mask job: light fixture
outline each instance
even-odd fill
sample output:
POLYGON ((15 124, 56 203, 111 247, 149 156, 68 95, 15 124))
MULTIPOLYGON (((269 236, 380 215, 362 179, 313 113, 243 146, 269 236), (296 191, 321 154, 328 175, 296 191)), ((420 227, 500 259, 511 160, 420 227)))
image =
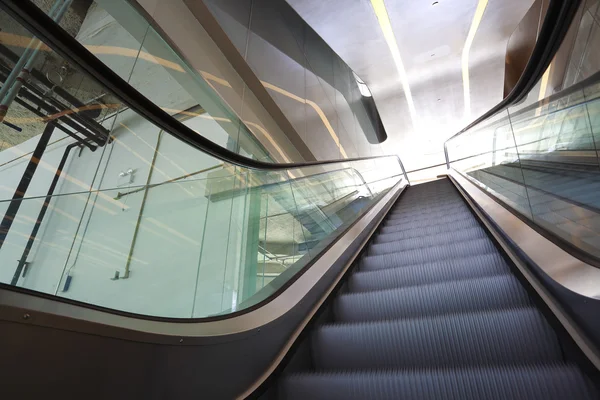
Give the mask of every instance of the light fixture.
POLYGON ((361 78, 357 76, 357 75, 353 70, 353 74, 358 86, 360 92, 362 96, 367 97, 372 97, 372 95, 368 87, 361 78))
POLYGON ((468 35, 463 49, 461 62, 462 66, 463 87, 465 111, 465 119, 470 121, 471 117, 470 87, 469 72, 469 53, 476 33, 479 26, 488 3, 488 0, 479 0, 468 35))
POLYGON ((416 112, 408 80, 397 43, 392 28, 388 13, 383 0, 370 0, 383 33, 384 37, 392 55, 395 64, 398 71, 412 121, 413 127, 415 126, 416 118, 416 112))
POLYGON ((550 63, 547 69, 543 75, 541 80, 540 89, 538 96, 538 101, 539 101, 543 100, 546 96, 547 87, 552 66, 550 63))

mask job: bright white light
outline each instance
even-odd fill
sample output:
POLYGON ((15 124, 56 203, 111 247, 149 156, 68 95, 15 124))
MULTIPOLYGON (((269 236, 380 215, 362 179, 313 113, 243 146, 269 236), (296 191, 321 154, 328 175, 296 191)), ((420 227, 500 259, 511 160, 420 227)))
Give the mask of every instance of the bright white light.
POLYGON ((416 117, 416 113, 414 104, 405 69, 401 58, 400 53, 391 25, 388 13, 383 0, 371 0, 372 5, 378 20, 384 36, 391 53, 398 72, 407 102, 413 125, 415 127, 416 117))
POLYGON ((353 72, 354 77, 356 81, 360 92, 362 96, 367 97, 371 97, 372 95, 368 87, 357 75, 353 72))
POLYGON ((469 122, 471 119, 471 108, 470 91, 469 68, 469 53, 476 33, 479 26, 488 3, 488 0, 479 0, 467 38, 462 53, 462 65, 463 87, 464 94, 465 118, 469 122))

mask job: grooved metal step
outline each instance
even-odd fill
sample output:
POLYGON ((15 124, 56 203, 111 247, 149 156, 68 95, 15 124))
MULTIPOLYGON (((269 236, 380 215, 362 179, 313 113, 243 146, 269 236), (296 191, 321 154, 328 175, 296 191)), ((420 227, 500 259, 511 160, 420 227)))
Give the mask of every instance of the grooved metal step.
POLYGON ((433 208, 421 206, 423 207, 419 210, 411 209, 402 209, 392 210, 386 218, 393 219, 403 216, 428 215, 439 212, 451 212, 451 210, 461 209, 465 209, 466 205, 461 201, 456 201, 448 203, 441 203, 445 205, 433 208))
POLYGON ((402 320, 336 324, 321 326, 313 332, 312 345, 314 365, 317 370, 447 367, 490 365, 520 365, 558 361, 562 361, 562 352, 556 337, 540 313, 534 308, 494 311, 402 320))
POLYGON ((523 400, 558 400, 573 399, 588 400, 597 399, 595 392, 576 366, 558 363, 530 366, 524 366, 448 369, 365 371, 344 371, 294 374, 286 379, 280 387, 280 398, 291 400, 362 400, 366 399, 389 400, 523 400))
POLYGON ((383 269, 368 271, 358 271, 351 275, 348 281, 348 288, 352 291, 364 291, 377 290, 418 285, 463 279, 482 277, 510 273, 510 269, 501 256, 495 252, 449 260, 443 260, 431 263, 409 265, 398 268, 383 269))
POLYGON ((422 248, 467 241, 487 238, 486 233, 481 229, 474 228, 451 232, 445 232, 423 237, 411 238, 397 240, 379 243, 375 243, 369 246, 367 254, 372 255, 386 254, 403 251, 411 249, 422 248))
POLYGON ((477 229, 483 231, 483 230, 476 221, 472 219, 426 227, 416 228, 408 230, 402 230, 386 231, 385 227, 381 228, 381 232, 375 235, 373 243, 380 243, 411 238, 428 236, 448 232, 455 232, 470 229, 477 229))
POLYGON ((530 303, 529 297, 516 278, 511 275, 498 276, 417 286, 406 288, 343 294, 338 297, 334 304, 334 314, 336 322, 355 322, 400 319, 445 314, 528 307, 530 303))
POLYGON ((417 227, 429 226, 436 225, 440 223, 447 223, 465 219, 466 218, 471 216, 470 211, 463 211, 451 214, 444 214, 436 218, 431 218, 399 220, 385 220, 383 224, 386 227, 401 225, 409 229, 417 227))
POLYGON ((423 225, 417 226, 404 224, 394 225, 384 225, 380 228, 380 232, 383 234, 395 233, 400 232, 407 232, 405 233, 417 232, 421 230, 432 229, 456 230, 464 228, 471 227, 480 226, 477 221, 472 218, 468 218, 470 219, 455 220, 444 222, 440 222, 439 220, 437 224, 423 225))
POLYGON ((578 367, 566 362, 558 338, 541 313, 537 310, 511 269, 448 180, 444 179, 409 188, 392 209, 355 265, 344 288, 333 301, 330 322, 314 327, 307 340, 312 354, 311 370, 283 377, 279 385, 278 397, 285 399, 355 399, 450 400, 561 399, 599 399, 596 389, 578 367))
POLYGON ((474 240, 429 247, 430 248, 419 248, 393 253, 377 255, 370 255, 362 258, 359 265, 361 270, 369 270, 385 268, 401 267, 407 265, 437 261, 445 259, 462 258, 476 254, 487 254, 496 250, 493 244, 488 238, 474 240))

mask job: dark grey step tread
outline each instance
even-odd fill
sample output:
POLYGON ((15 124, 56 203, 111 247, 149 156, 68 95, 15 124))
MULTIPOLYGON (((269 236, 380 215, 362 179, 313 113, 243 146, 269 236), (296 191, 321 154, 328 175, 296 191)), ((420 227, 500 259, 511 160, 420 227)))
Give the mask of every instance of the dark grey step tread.
POLYGON ((364 256, 359 260, 359 267, 362 271, 387 268, 401 267, 414 264, 433 262, 448 259, 461 258, 481 254, 488 254, 496 250, 493 243, 487 238, 456 243, 452 243, 424 248, 412 249, 394 253, 364 256))
POLYGON ((435 317, 388 321, 335 324, 318 327, 312 334, 312 350, 316 370, 382 368, 407 368, 529 364, 562 361, 562 352, 556 336, 537 309, 533 308, 518 309, 449 315, 435 317))
POLYGON ((527 307, 531 305, 529 297, 517 279, 511 275, 498 276, 448 282, 404 288, 375 291, 342 294, 335 299, 334 306, 334 317, 336 322, 355 322, 399 319, 458 313, 527 307))
POLYGON ((449 213, 455 210, 460 210, 467 209, 465 203, 461 201, 460 203, 453 203, 449 205, 440 206, 436 207, 420 207, 415 210, 411 210, 393 211, 389 213, 387 217, 389 220, 396 219, 413 216, 420 216, 436 214, 444 212, 449 213))
POLYGON ((467 219, 473 218, 472 214, 467 210, 435 218, 427 218, 412 220, 391 220, 393 221, 384 220, 383 225, 385 227, 401 226, 404 230, 416 228, 421 227, 439 225, 437 224, 451 223, 467 219))
POLYGON ((348 289, 353 292, 376 290, 381 290, 390 288, 405 287, 424 284, 497 275, 510 273, 510 268, 502 257, 494 250, 493 252, 448 260, 442 260, 430 263, 409 265, 399 268, 391 268, 368 271, 357 271, 348 278, 348 289))
POLYGON ((413 200, 405 198, 401 198, 399 203, 391 209, 390 213, 391 215, 411 212, 417 212, 440 208, 441 209, 454 207, 466 204, 458 196, 448 196, 448 198, 429 201, 425 201, 417 199, 413 200))
POLYGON ((550 363, 541 365, 502 367, 449 369, 402 370, 305 373, 289 375, 279 385, 279 398, 290 400, 363 400, 367 399, 380 400, 529 400, 590 400, 598 398, 598 394, 590 382, 575 365, 560 363, 550 363))
POLYGON ((401 198, 400 203, 391 210, 392 213, 396 213, 417 212, 430 210, 432 209, 448 207, 460 205, 464 205, 463 201, 455 195, 449 195, 442 198, 438 198, 431 200, 414 199, 406 198, 401 198))
POLYGON ((449 216, 460 214, 465 215, 465 217, 472 215, 469 210, 466 206, 462 206, 462 207, 454 209, 448 210, 443 210, 435 212, 420 214, 410 215, 410 214, 395 218, 388 217, 385 220, 386 225, 390 225, 400 223, 422 221, 435 220, 449 216))
POLYGON ((472 228, 473 229, 460 230, 449 232, 440 233, 436 235, 405 239, 380 243, 374 243, 369 246, 367 250, 367 255, 387 254, 411 249, 438 246, 444 244, 464 242, 470 240, 483 239, 488 237, 482 229, 472 228))
POLYGON ((473 229, 482 229, 481 227, 473 217, 462 221, 453 221, 448 223, 416 228, 408 230, 401 230, 402 226, 390 227, 389 228, 383 227, 379 230, 382 232, 377 234, 374 240, 375 243, 379 243, 411 238, 428 236, 448 232, 452 232, 460 230, 473 229))

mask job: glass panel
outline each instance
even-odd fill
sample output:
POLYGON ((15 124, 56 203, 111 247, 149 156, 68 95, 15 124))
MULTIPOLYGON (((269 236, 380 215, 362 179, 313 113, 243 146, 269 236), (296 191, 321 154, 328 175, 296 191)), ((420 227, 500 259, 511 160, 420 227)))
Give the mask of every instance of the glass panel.
MULTIPOLYGON (((112 309, 152 316, 186 318, 211 316, 244 309, 268 297, 302 270, 311 260, 395 185, 404 185, 398 157, 393 156, 364 161, 344 162, 297 169, 259 171, 231 165, 201 152, 152 124, 134 110, 122 106, 118 98, 44 46, 30 78, 9 105, 1 128, 0 168, 2 229, 0 239, 0 282, 112 309)), ((189 108, 172 116, 222 147, 239 148, 256 155, 222 128, 223 124, 187 97, 168 96, 169 107, 189 108)), ((3 53, 0 63, 4 85, 25 47, 6 47, 15 54, 3 53)), ((155 66, 138 61, 131 71, 131 80, 140 79, 155 66)), ((154 71, 171 86, 181 88, 177 79, 161 70, 154 71)), ((29 43, 32 37, 12 20, 10 26, 29 43)), ((150 43, 147 31, 142 49, 150 43)), ((2 21, 11 20, 2 13, 2 21)))
POLYGON ((452 168, 460 172, 522 216, 549 232, 563 244, 581 249, 593 257, 600 258, 600 162, 598 155, 600 139, 600 89, 596 49, 600 38, 596 33, 599 27, 597 19, 593 15, 597 6, 597 2, 587 2, 575 41, 570 51, 570 60, 563 84, 577 84, 549 97, 543 97, 552 90, 546 86, 560 81, 560 77, 552 76, 554 69, 551 65, 541 81, 535 86, 524 101, 498 114, 487 121, 447 142, 448 153, 452 168))
POLYGON ((531 213, 526 191, 524 187, 517 149, 515 143, 508 113, 505 111, 493 117, 481 127, 477 127, 459 136, 448 144, 448 154, 452 167, 464 173, 478 183, 481 187, 501 200, 509 206, 530 217, 531 213))
MULTIPOLYGON (((66 0, 56 0, 53 6, 51 2, 44 2, 41 8, 57 21, 93 54, 145 96, 171 115, 180 116, 194 115, 215 122, 198 133, 208 138, 221 137, 220 146, 252 158, 267 161, 285 162, 304 161, 303 157, 280 128, 249 91, 243 81, 208 35, 196 21, 192 28, 180 21, 168 20, 175 15, 190 18, 190 12, 180 8, 184 5, 159 2, 154 14, 164 20, 164 26, 168 28, 172 37, 181 39, 178 43, 192 58, 184 59, 148 22, 132 5, 125 1, 95 0, 84 5, 66 0), (66 8, 66 13, 63 18, 58 11, 66 8), (195 37, 195 41, 187 40, 191 34, 195 37)), ((237 38, 236 45, 246 41, 244 27, 241 32, 230 31, 237 38)), ((247 25, 243 15, 237 15, 247 25)))

